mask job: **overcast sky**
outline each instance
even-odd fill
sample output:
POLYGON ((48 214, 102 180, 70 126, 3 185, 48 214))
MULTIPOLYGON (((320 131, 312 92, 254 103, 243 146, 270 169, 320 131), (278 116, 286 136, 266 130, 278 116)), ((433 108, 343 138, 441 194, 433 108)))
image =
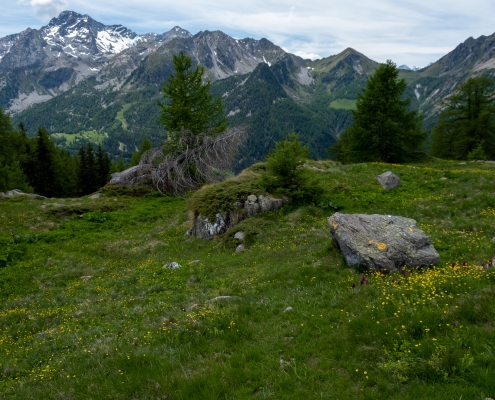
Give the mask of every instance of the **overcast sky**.
POLYGON ((320 58, 339 53, 347 47, 352 47, 374 60, 381 62, 391 59, 399 65, 424 66, 439 59, 469 37, 489 36, 495 32, 495 0, 472 0, 468 1, 444 0, 279 0, 223 1, 213 0, 60 0, 2 0, 0 7, 0 37, 19 32, 29 27, 38 29, 65 9, 89 15, 94 19, 107 25, 121 24, 139 34, 151 32, 162 33, 178 25, 194 34, 202 30, 220 30, 236 38, 251 37, 257 39, 264 37, 288 51, 307 58, 320 58))

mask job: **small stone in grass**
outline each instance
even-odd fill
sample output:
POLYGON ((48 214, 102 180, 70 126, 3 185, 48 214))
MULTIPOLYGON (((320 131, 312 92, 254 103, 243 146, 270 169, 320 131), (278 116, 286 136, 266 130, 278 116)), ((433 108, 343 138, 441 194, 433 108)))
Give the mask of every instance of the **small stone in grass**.
POLYGON ((234 235, 234 239, 241 241, 244 241, 245 237, 245 233, 243 231, 239 231, 234 235))
POLYGON ((181 268, 181 265, 179 263, 175 262, 168 262, 170 263, 166 263, 162 268, 171 269, 176 269, 181 268))

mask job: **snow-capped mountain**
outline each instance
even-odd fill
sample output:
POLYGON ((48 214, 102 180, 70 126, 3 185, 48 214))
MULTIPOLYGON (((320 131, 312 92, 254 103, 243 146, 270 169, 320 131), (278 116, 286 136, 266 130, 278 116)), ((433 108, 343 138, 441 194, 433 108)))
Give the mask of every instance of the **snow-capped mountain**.
POLYGON ((0 39, 0 60, 2 59, 5 54, 9 53, 9 52, 11 48, 15 43, 26 31, 16 34, 10 35, 0 39))
POLYGON ((132 72, 143 59, 163 43, 176 38, 187 38, 192 36, 189 32, 179 27, 175 27, 171 30, 161 34, 151 33, 139 35, 121 25, 108 26, 96 21, 87 15, 82 15, 72 11, 64 11, 57 17, 52 19, 49 24, 39 29, 29 29, 0 39, 0 106, 7 108, 14 113, 20 111, 33 104, 45 101, 59 94, 89 76, 97 74, 110 63, 119 64, 111 61, 116 57, 126 62, 126 66, 113 74, 113 76, 125 77, 132 72), (126 50, 136 49, 129 55, 126 50))
POLYGON ((57 17, 52 19, 49 24, 38 30, 28 29, 23 32, 0 39, 0 71, 16 67, 25 66, 48 58, 66 56, 83 59, 89 58, 96 60, 100 57, 119 53, 143 41, 152 41, 161 43, 174 37, 188 37, 192 35, 178 26, 163 34, 152 34, 138 35, 134 32, 121 25, 115 25, 107 26, 94 20, 89 15, 82 15, 72 11, 64 11, 57 17), (31 54, 34 43, 37 44, 37 57, 27 60, 21 55, 25 53, 26 45, 30 47, 31 54))
POLYGON ((410 67, 407 65, 401 65, 396 68, 403 70, 417 71, 421 69, 423 67, 416 66, 410 67))
POLYGON ((53 50, 66 53, 75 57, 94 55, 101 53, 118 53, 142 40, 138 35, 121 25, 106 26, 94 20, 87 15, 83 15, 70 11, 64 11, 57 18, 53 18, 47 26, 42 28, 40 32, 49 47, 53 50))
POLYGON ((403 70, 418 71, 422 69, 426 68, 433 64, 431 61, 427 66, 423 67, 416 66, 410 67, 407 65, 401 65, 396 68, 403 70))
MULTIPOLYGON (((70 11, 65 11, 38 30, 29 28, 23 32, 0 39, 0 106, 15 114, 34 104, 46 101, 61 94, 91 76, 96 76, 97 87, 119 89, 125 83, 141 86, 150 84, 160 86, 173 69, 172 56, 182 49, 192 57, 194 62, 205 65, 209 79, 215 80, 253 71, 259 63, 270 65, 285 54, 284 50, 265 39, 257 40, 247 38, 237 40, 219 31, 203 31, 193 36, 187 31, 177 26, 162 34, 151 33, 139 35, 121 25, 108 26, 96 21, 89 16, 70 11)), ((301 63, 299 73, 306 81, 311 81, 305 62, 301 59, 295 63, 301 63)))

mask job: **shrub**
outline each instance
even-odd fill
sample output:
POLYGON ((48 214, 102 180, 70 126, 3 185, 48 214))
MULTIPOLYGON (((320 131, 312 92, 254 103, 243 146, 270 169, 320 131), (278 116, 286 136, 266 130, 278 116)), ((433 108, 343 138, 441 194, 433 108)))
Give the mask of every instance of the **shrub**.
POLYGON ((262 174, 260 185, 267 191, 276 194, 282 194, 290 197, 297 202, 315 202, 322 195, 323 190, 318 183, 308 172, 302 168, 309 154, 308 148, 302 145, 296 133, 291 132, 286 139, 277 143, 275 150, 272 150, 266 160, 266 172, 262 174))

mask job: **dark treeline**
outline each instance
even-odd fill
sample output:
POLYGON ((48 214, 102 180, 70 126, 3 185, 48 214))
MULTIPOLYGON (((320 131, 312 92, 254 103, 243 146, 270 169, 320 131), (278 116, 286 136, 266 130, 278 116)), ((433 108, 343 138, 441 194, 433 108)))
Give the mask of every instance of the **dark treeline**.
POLYGON ((9 115, 0 108, 0 191, 4 192, 13 189, 18 189, 28 193, 32 192, 49 197, 73 197, 89 194, 104 186, 109 179, 111 164, 108 154, 104 152, 100 144, 95 150, 90 143, 80 149, 78 155, 70 155, 67 151, 59 149, 50 138, 45 128, 39 126, 36 137, 31 138, 27 136, 24 124, 20 123, 17 129, 13 126, 9 115))

